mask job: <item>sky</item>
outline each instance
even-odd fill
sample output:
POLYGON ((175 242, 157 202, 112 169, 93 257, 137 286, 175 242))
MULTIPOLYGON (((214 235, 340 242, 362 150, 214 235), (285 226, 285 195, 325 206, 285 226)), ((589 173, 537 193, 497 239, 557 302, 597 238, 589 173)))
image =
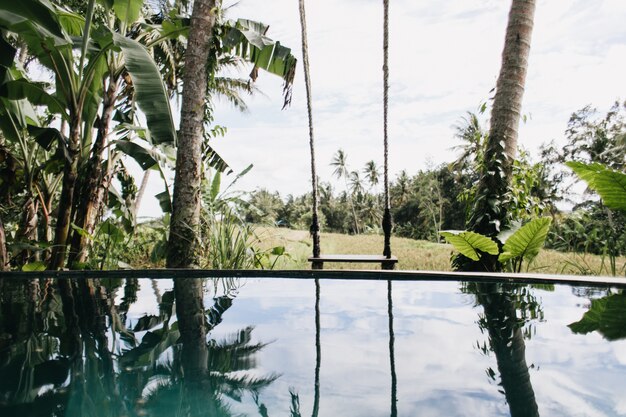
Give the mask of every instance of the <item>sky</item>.
MULTIPOLYGON (((460 143, 454 137, 454 127, 468 111, 476 112, 481 104, 489 99, 499 72, 510 0, 456 0, 436 1, 390 0, 390 23, 389 160, 391 181, 402 169, 411 174, 455 159, 457 154, 452 148, 460 143)), ((536 156, 540 145, 551 140, 563 143, 567 121, 571 113, 589 104, 605 113, 616 99, 625 100, 626 48, 626 9, 623 0, 538 0, 522 111, 528 120, 520 128, 519 144, 536 156)), ((382 167, 383 149, 382 56, 383 3, 379 0, 310 0, 306 2, 317 170, 322 181, 333 181, 330 161, 339 148, 346 152, 349 169, 361 171, 367 161, 372 160, 382 167)), ((249 111, 241 113, 224 101, 217 101, 215 122, 229 129, 226 136, 214 140, 212 145, 237 173, 252 163, 255 167, 237 183, 237 188, 248 191, 263 188, 281 193, 299 195, 310 190, 310 160, 305 89, 301 55, 300 25, 297 0, 241 0, 228 10, 228 18, 247 18, 271 25, 267 35, 290 48, 299 61, 291 106, 282 111, 282 79, 262 72, 256 85, 264 93, 248 98, 249 111)), ((140 214, 159 215, 158 203, 147 197, 140 214)), ((162 186, 154 175, 146 197, 161 191, 162 186)), ((224 0, 227 7, 235 2, 224 0)))

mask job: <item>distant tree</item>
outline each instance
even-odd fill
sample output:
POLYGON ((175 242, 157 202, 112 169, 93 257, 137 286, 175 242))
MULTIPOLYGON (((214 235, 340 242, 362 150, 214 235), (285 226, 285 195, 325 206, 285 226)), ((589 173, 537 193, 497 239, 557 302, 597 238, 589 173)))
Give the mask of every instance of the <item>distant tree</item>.
POLYGON ((370 187, 374 189, 379 182, 380 173, 378 168, 374 160, 366 162, 364 169, 362 171, 370 185, 370 187))
POLYGON ((347 161, 347 155, 341 148, 334 154, 330 164, 334 168, 333 175, 339 179, 343 178, 344 180, 345 188, 352 212, 354 225, 355 233, 359 234, 360 233, 356 211, 353 199, 351 194, 349 193, 348 180, 350 175, 348 170, 347 161))
POLYGON ((261 189, 252 193, 248 203, 250 203, 245 216, 245 221, 247 222, 260 224, 261 223, 269 223, 274 224, 279 218, 279 213, 284 204, 277 192, 272 193, 265 189, 261 189))

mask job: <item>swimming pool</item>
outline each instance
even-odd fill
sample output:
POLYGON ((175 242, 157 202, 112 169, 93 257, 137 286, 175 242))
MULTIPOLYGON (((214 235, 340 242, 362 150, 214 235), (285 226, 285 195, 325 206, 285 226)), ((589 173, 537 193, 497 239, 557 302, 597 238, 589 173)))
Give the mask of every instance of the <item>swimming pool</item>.
POLYGON ((106 278, 95 281, 55 279, 3 279, 0 303, 0 415, 88 416, 231 416, 381 416, 626 416, 626 295, 620 280, 614 285, 522 284, 508 280, 473 277, 467 281, 442 280, 408 281, 398 274, 360 275, 342 275, 350 279, 312 279, 310 274, 300 274, 307 279, 260 277, 238 273, 236 277, 186 279, 201 285, 208 333, 206 345, 190 346, 192 338, 181 337, 171 278, 106 278))

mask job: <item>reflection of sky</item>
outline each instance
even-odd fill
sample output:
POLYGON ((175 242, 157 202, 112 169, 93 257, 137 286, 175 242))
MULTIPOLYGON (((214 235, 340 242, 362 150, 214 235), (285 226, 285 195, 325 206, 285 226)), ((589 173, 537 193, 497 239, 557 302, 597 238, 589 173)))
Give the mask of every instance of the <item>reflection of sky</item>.
MULTIPOLYGON (((483 307, 474 307, 473 296, 459 293, 459 284, 444 282, 393 282, 393 305, 399 416, 476 416, 509 415, 508 407, 497 383, 489 378, 485 372, 489 367, 497 371, 495 354, 483 355, 476 345, 488 341, 476 323, 483 307)), ((580 319, 586 310, 587 300, 573 296, 569 287, 557 286, 554 292, 534 290, 544 309, 545 321, 532 323, 537 329, 531 340, 526 340, 526 358, 540 414, 544 416, 611 416, 626 415, 626 402, 623 398, 626 375, 626 341, 606 342, 599 334, 573 335, 567 325, 580 319)), ((322 343, 320 416, 364 416, 389 415, 391 387, 387 306, 387 283, 383 281, 339 281, 321 280, 321 339, 322 343)), ((272 416, 289 415, 290 387, 299 394, 302 415, 309 415, 313 407, 315 356, 315 286, 313 281, 290 280, 247 279, 232 306, 224 315, 224 321, 212 332, 211 337, 220 339, 250 325, 255 326, 252 339, 270 344, 257 355, 257 375, 280 374, 280 378, 261 393, 260 398, 272 416)), ((157 312, 149 280, 142 280, 139 296, 141 301, 133 305, 129 318, 157 312)), ((233 412, 258 415, 256 407, 248 397, 242 404, 233 404, 233 412)), ((161 291, 171 287, 171 281, 158 281, 161 291)))

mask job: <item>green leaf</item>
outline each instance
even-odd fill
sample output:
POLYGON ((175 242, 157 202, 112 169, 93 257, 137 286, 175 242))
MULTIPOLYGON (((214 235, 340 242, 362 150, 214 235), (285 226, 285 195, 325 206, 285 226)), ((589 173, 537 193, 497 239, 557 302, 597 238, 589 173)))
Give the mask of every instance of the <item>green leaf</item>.
POLYGON ((145 148, 133 142, 126 140, 119 140, 114 142, 118 150, 133 158, 141 167, 144 171, 157 166, 159 157, 155 151, 150 149, 145 148))
POLYGON ((28 128, 29 133, 37 142, 43 149, 50 151, 53 143, 57 141, 62 144, 64 143, 64 138, 59 130, 55 128, 43 128, 35 126, 29 125, 28 128))
POLYGON ((169 192, 165 191, 155 195, 163 212, 166 213, 171 213, 172 211, 172 204, 169 192))
POLYGON ((156 64, 144 46, 133 40, 113 32, 113 41, 116 46, 120 47, 124 55, 126 67, 132 79, 136 95, 137 104, 144 114, 154 143, 169 143, 173 145, 177 143, 177 136, 167 92, 156 64))
POLYGON ((11 67, 15 56, 17 51, 5 38, 3 34, 0 34, 0 83, 3 82, 4 74, 7 68, 11 67))
POLYGON ((45 263, 41 261, 34 261, 36 262, 31 262, 26 264, 22 266, 22 271, 27 272, 43 271, 47 268, 46 267, 45 263))
POLYGON ((54 38, 56 43, 60 44, 67 43, 67 38, 58 21, 57 10, 48 0, 21 0, 17 1, 3 1, 0 7, 0 27, 3 26, 10 30, 25 36, 32 41, 35 33, 41 38, 54 38))
POLYGON ((444 231, 439 234, 444 237, 448 243, 452 244, 461 254, 475 261, 480 260, 480 252, 496 255, 499 253, 496 242, 487 237, 477 233, 469 231, 458 232, 444 231))
POLYGON ((598 193, 607 207, 626 212, 626 173, 617 171, 609 168, 601 164, 586 164, 578 162, 567 162, 566 165, 572 169, 576 174, 580 178, 586 182, 590 188, 598 193))
POLYGON ((499 262, 505 262, 514 258, 523 258, 529 261, 533 259, 539 252, 543 245, 550 227, 551 221, 549 217, 534 219, 522 227, 509 237, 503 247, 503 252, 499 257, 499 262))
POLYGON ((61 114, 64 118, 68 118, 66 111, 65 105, 58 100, 58 98, 50 94, 46 90, 46 85, 42 83, 31 82, 25 79, 19 79, 4 83, 0 88, 0 95, 11 100, 16 100, 27 99, 33 104, 47 106, 50 112, 61 114))
MULTIPOLYGON (((297 61, 290 48, 284 47, 280 43, 265 36, 268 26, 261 23, 243 19, 239 19, 237 22, 229 21, 224 24, 224 34, 222 38, 222 47, 225 51, 236 55, 254 64, 256 68, 260 68, 272 74, 282 77, 284 81, 284 94, 285 98, 284 107, 290 103, 291 86, 293 83, 297 61)), ((251 79, 256 80, 256 70, 251 73, 251 79)))
POLYGON ((221 184, 221 172, 217 171, 214 176, 211 184, 210 195, 210 199, 211 201, 215 201, 219 193, 221 184))
POLYGON ((626 293, 621 293, 608 296, 600 299, 592 300, 590 309, 585 313, 580 321, 567 325, 574 333, 581 334, 586 334, 596 330, 607 340, 612 341, 626 338, 626 293))
POLYGON ((143 5, 143 0, 114 0, 112 6, 116 16, 120 21, 130 24, 134 23, 139 17, 141 13, 141 9, 143 5))

